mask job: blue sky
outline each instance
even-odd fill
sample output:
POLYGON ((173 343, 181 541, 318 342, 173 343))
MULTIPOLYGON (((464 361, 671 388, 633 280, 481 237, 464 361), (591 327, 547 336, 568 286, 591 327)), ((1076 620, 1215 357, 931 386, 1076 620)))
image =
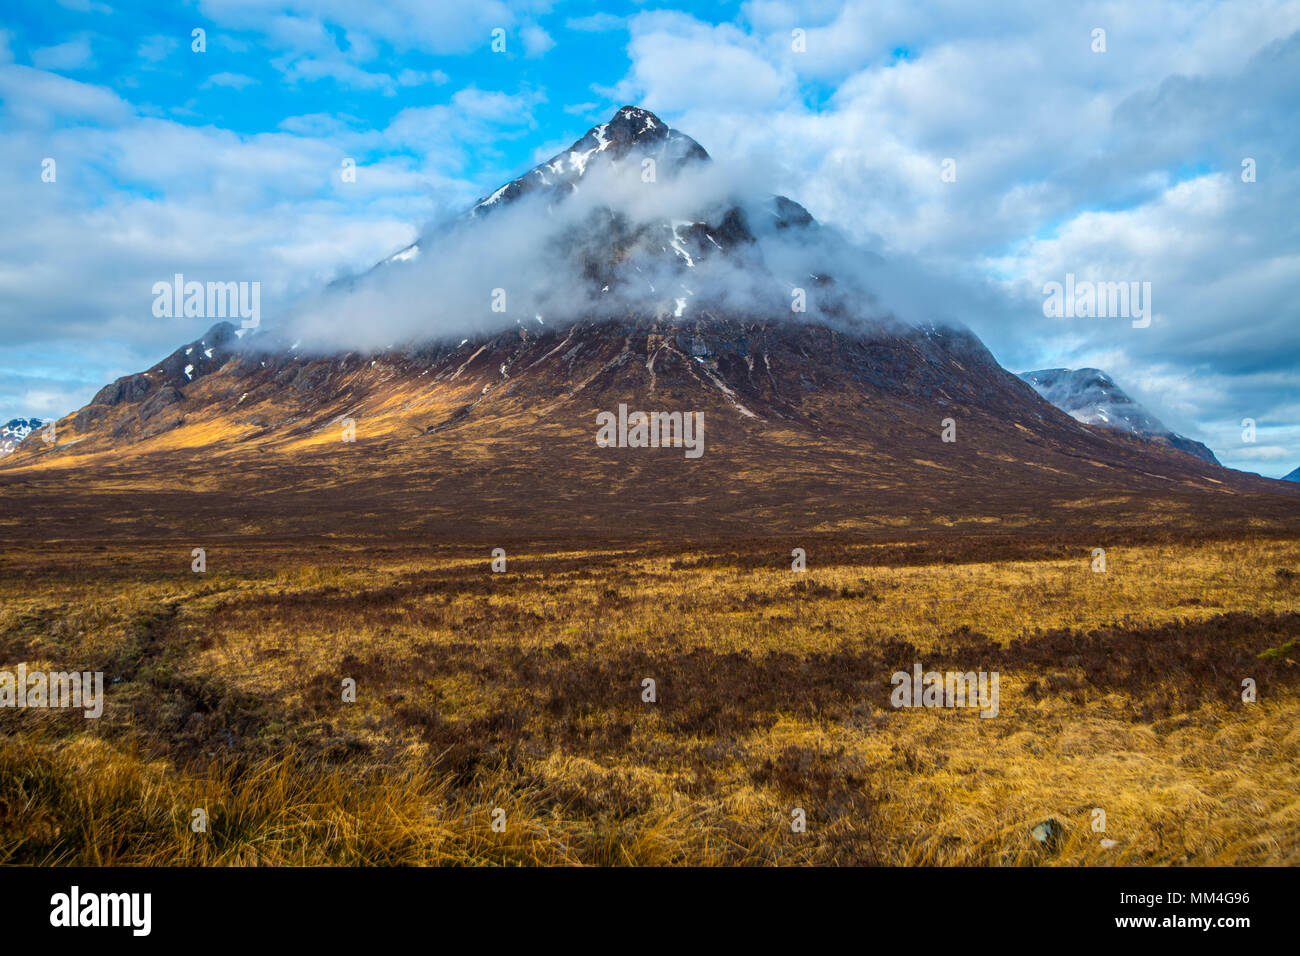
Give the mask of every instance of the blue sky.
MULTIPOLYGON (((212 125, 247 137, 273 130, 304 132, 341 125, 365 130, 385 126, 403 110, 447 104, 458 90, 505 91, 526 101, 525 127, 483 144, 472 159, 476 173, 502 175, 528 160, 538 132, 579 126, 573 115, 595 120, 605 103, 590 90, 593 82, 615 83, 630 67, 625 45, 607 42, 617 4, 574 3, 555 10, 493 4, 446 5, 478 7, 474 12, 438 12, 436 4, 412 4, 426 8, 423 28, 374 22, 364 4, 355 4, 355 19, 329 17, 331 7, 346 9, 346 4, 179 3, 168 6, 149 2, 107 4, 69 1, 18 5, 5 24, 11 48, 28 52, 17 60, 113 90, 145 114, 199 126, 212 125), (211 40, 202 56, 193 50, 193 29, 204 29, 211 40), (491 30, 504 30, 504 56, 491 53, 491 30)), ((422 155, 407 144, 377 141, 355 158, 360 162, 404 156, 417 163, 422 155)), ((622 4, 621 15, 635 14, 639 5, 622 4)), ((726 14, 726 4, 712 4, 712 12, 726 14)))
POLYGON ((1300 2, 1281 0, 1127 5, 1081 2, 1060 10, 1029 2, 831 0, 677 4, 564 2, 482 3, 214 0, 174 4, 19 0, 0 13, 0 208, 6 210, 0 264, 0 417, 60 415, 85 403, 105 381, 142 368, 204 331, 202 320, 153 318, 151 284, 173 274, 261 281, 266 315, 339 274, 363 269, 411 240, 426 223, 456 210, 569 143, 626 102, 647 106, 721 157, 743 165, 867 247, 982 286, 984 294, 945 303, 945 311, 976 329, 1007 368, 1101 366, 1171 426, 1209 444, 1226 464, 1277 476, 1300 465, 1300 169, 1300 2), (1068 273, 1105 281, 1152 281, 1155 319, 1147 330, 1119 321, 1061 321, 1041 315, 1041 286, 1068 273), (1257 441, 1242 442, 1241 419, 1257 421, 1257 441), (355 184, 340 180, 345 158, 358 164, 355 184), (1256 160, 1257 180, 1241 181, 1244 157, 1256 160), (955 160, 956 182, 939 178, 944 159, 955 160), (44 159, 55 159, 56 181, 41 181, 44 159), (192 30, 205 30, 205 51, 193 51, 192 30), (1095 50, 1095 29, 1105 29, 1106 50, 1095 50))

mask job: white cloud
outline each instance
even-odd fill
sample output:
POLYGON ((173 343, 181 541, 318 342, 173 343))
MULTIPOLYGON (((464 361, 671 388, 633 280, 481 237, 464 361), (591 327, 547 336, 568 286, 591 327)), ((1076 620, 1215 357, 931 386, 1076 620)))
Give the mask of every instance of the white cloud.
POLYGON ((590 15, 569 18, 565 24, 566 29, 581 32, 588 32, 599 33, 626 29, 628 24, 628 18, 604 12, 598 12, 590 15))
POLYGON ((21 407, 29 409, 29 416, 47 420, 55 419, 66 413, 71 403, 77 400, 79 389, 75 388, 56 389, 45 387, 28 389, 22 394, 21 407))
POLYGON ((381 4, 356 3, 352 0, 290 0, 272 5, 250 0, 200 0, 199 11, 216 23, 238 29, 259 31, 278 39, 288 48, 309 48, 314 25, 328 24, 342 28, 353 36, 385 41, 400 53, 413 50, 437 54, 463 53, 489 43, 491 30, 496 27, 509 28, 515 24, 517 16, 549 8, 549 2, 524 2, 506 3, 501 0, 476 0, 472 3, 428 2, 424 0, 394 0, 381 4))
POLYGON ((151 284, 174 273, 262 282, 264 314, 271 316, 293 299, 344 273, 360 272, 412 240, 427 221, 468 204, 484 187, 463 177, 474 149, 496 142, 498 130, 517 135, 535 125, 536 93, 513 96, 472 89, 459 91, 442 106, 399 113, 387 128, 376 130, 345 114, 288 117, 279 131, 248 135, 147 116, 109 90, 20 65, 0 66, 0 208, 24 223, 24 229, 0 231, 0 340, 6 344, 0 367, 0 411, 53 415, 75 409, 111 378, 146 366, 184 341, 204 333, 208 322, 161 321, 151 316, 151 284), (57 182, 41 182, 41 159, 57 159, 57 182), (340 175, 344 158, 356 159, 356 182, 344 182, 340 175), (73 368, 51 366, 49 354, 76 356, 73 368))
POLYGON ((257 80, 249 76, 227 72, 212 74, 204 84, 204 88, 215 87, 221 87, 240 90, 248 86, 256 84, 257 80))
POLYGON ((144 38, 137 48, 137 57, 149 63, 159 63, 165 59, 180 46, 180 41, 175 37, 164 35, 152 35, 144 38))
POLYGON ((91 0, 57 0, 59 5, 68 9, 78 12, 92 12, 105 14, 112 13, 112 9, 109 5, 91 0))
POLYGON ((679 111, 706 104, 725 103, 730 111, 741 112, 783 105, 793 93, 793 73, 766 60, 757 42, 732 25, 713 26, 679 13, 646 13, 632 19, 629 52, 633 62, 631 74, 615 88, 615 98, 630 102, 638 102, 650 109, 679 111))
POLYGON ((555 40, 542 28, 536 24, 526 24, 521 31, 521 36, 523 40, 526 56, 532 58, 540 57, 555 47, 555 40))
POLYGON ((118 95, 107 89, 20 65, 0 66, 0 99, 16 125, 46 126, 74 120, 93 120, 110 123, 122 121, 131 114, 131 109, 118 95))
POLYGON ((41 70, 81 70, 95 68, 96 63, 88 36, 82 36, 60 44, 34 49, 31 53, 32 64, 41 70))
MULTIPOLYGON (((521 36, 528 56, 541 55, 554 45, 553 39, 530 19, 530 13, 549 10, 550 1, 504 3, 500 0, 478 0, 471 4, 430 3, 419 0, 398 0, 380 5, 355 3, 350 0, 291 0, 274 6, 251 0, 200 0, 199 12, 226 29, 257 34, 272 52, 271 63, 291 83, 333 81, 343 88, 395 95, 398 88, 449 81, 444 71, 406 66, 393 72, 389 54, 464 54, 489 45, 493 28, 512 29, 520 22, 527 23, 521 36)), ((233 47, 238 41, 219 33, 214 41, 233 47)))
POLYGON ((397 85, 404 87, 410 87, 428 84, 441 85, 446 84, 450 79, 446 73, 440 70, 426 71, 420 71, 409 69, 403 69, 396 77, 397 85))

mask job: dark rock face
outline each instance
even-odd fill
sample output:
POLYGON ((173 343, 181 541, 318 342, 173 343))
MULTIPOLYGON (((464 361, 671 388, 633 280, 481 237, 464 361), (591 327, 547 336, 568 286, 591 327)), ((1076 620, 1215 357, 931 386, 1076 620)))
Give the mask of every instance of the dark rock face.
POLYGON ((1207 462, 1215 464, 1220 464, 1211 449, 1202 443, 1171 432, 1165 435, 1151 436, 1153 440, 1162 441, 1171 447, 1207 462))
POLYGON ((814 220, 810 213, 799 204, 783 196, 775 196, 773 203, 773 213, 778 229, 784 229, 792 226, 803 227, 814 225, 814 220))
POLYGON ((220 369, 233 354, 232 349, 238 339, 235 327, 227 321, 213 326, 203 337, 178 349, 149 370, 120 378, 101 389, 89 404, 76 413, 71 424, 79 434, 94 429, 99 422, 120 406, 140 405, 125 421, 118 421, 112 427, 112 434, 117 438, 145 437, 177 426, 183 422, 183 415, 166 411, 185 402, 185 388, 198 379, 220 369))
POLYGON ((146 375, 141 373, 120 378, 101 389, 91 401, 91 405, 115 406, 123 402, 134 403, 140 401, 144 398, 151 386, 151 382, 146 375))
POLYGON ((155 414, 169 406, 183 401, 183 397, 180 391, 171 385, 163 385, 152 393, 141 406, 140 415, 146 418, 155 414))
MULTIPOLYGON (((635 106, 623 106, 605 127, 605 136, 616 156, 623 157, 635 147, 644 150, 672 146, 675 151, 674 155, 683 162, 707 161, 709 156, 706 150, 690 137, 670 128, 651 112, 635 106)), ((598 136, 594 130, 586 134, 598 142, 598 136)), ((585 136, 577 145, 591 145, 585 136)))
POLYGON ((231 354, 230 345, 237 340, 235 327, 230 322, 221 322, 214 326, 201 338, 181 347, 146 372, 125 376, 102 388, 91 401, 91 405, 114 407, 124 402, 133 403, 141 401, 158 382, 170 385, 174 391, 203 375, 220 367, 231 354))

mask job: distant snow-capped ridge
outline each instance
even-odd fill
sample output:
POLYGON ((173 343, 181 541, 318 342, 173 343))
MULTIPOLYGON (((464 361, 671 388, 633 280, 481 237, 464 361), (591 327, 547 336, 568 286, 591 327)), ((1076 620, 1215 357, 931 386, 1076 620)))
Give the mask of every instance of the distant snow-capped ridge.
POLYGON ((1297 468, 1285 476, 1281 480, 1285 481, 1300 482, 1300 467, 1297 468))
POLYGON ((14 451, 18 444, 32 432, 44 424, 42 420, 31 418, 15 418, 0 426, 0 457, 8 455, 14 451))
POLYGON ((1082 423, 1126 432, 1163 443, 1213 464, 1219 464, 1212 451, 1203 444, 1173 432, 1129 396, 1103 371, 1093 368, 1070 369, 1056 368, 1021 373, 1020 377, 1034 388, 1044 399, 1082 423))

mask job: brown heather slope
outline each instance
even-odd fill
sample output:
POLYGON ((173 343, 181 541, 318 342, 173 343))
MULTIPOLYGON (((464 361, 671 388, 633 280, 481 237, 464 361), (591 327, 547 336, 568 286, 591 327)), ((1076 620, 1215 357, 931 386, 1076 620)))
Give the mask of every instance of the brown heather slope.
POLYGON ((184 348, 149 371, 107 386, 90 406, 59 421, 53 447, 34 434, 0 465, 0 531, 5 537, 44 540, 137 537, 355 535, 465 541, 589 539, 646 542, 821 534, 883 539, 963 533, 1045 537, 1288 533, 1300 526, 1300 488, 1217 467, 1159 445, 1081 425, 1039 398, 965 331, 872 325, 850 332, 813 324, 708 319, 684 324, 612 321, 515 330, 465 343, 333 358, 238 350, 227 325, 200 339, 214 355, 184 376, 184 348), (680 448, 598 448, 596 412, 635 409, 704 412, 705 454, 689 460, 680 448), (941 441, 942 420, 956 421, 957 441, 941 441), (356 442, 342 441, 344 418, 355 420, 356 442))

